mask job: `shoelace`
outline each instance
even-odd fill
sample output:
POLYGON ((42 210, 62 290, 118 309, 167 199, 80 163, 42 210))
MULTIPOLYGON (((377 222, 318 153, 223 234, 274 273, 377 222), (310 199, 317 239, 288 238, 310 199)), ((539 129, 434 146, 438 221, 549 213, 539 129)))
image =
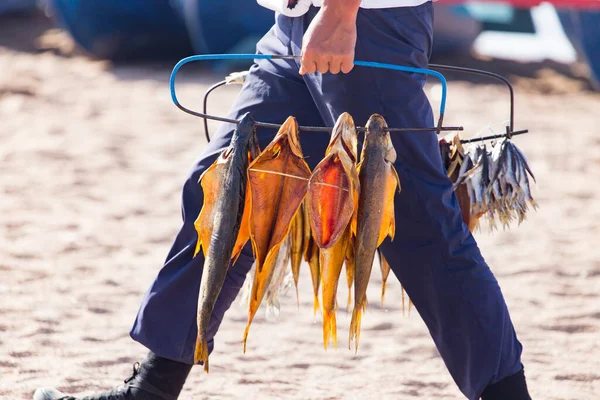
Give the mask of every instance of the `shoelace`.
POLYGON ((132 376, 124 380, 125 385, 126 384, 133 380, 139 374, 140 368, 140 364, 139 362, 135 362, 133 365, 133 369, 132 376))

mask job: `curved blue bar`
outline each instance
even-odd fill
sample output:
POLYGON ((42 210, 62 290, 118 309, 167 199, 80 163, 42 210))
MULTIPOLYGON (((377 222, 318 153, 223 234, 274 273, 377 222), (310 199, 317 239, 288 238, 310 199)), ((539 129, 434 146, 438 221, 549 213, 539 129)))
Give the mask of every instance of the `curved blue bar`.
MULTIPOLYGON (((180 68, 185 64, 195 61, 233 59, 244 59, 248 60, 261 59, 286 58, 297 58, 295 57, 281 56, 266 54, 208 54, 204 55, 198 55, 187 57, 179 61, 174 67, 170 77, 170 89, 172 100, 174 104, 180 106, 175 90, 175 77, 180 68)), ((447 83, 445 78, 441 73, 432 70, 382 63, 355 60, 354 64, 358 66, 387 69, 407 72, 420 73, 433 76, 440 80, 442 87, 442 95, 440 107, 440 114, 443 115, 445 110, 447 89, 447 83)))
POLYGON ((172 72, 170 76, 170 89, 172 100, 175 105, 180 105, 175 92, 175 78, 177 73, 182 66, 190 62, 197 61, 213 60, 232 59, 246 59, 250 60, 259 59, 270 59, 274 56, 267 54, 207 54, 205 55, 198 55, 187 57, 179 61, 174 67, 172 72))

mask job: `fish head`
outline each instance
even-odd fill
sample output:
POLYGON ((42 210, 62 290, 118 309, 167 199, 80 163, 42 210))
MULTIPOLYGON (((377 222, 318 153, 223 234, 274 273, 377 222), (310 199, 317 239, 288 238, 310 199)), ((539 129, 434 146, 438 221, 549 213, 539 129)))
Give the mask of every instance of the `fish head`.
POLYGON ((276 136, 272 141, 277 145, 281 145, 282 141, 286 140, 290 148, 295 155, 303 158, 303 154, 300 142, 299 136, 299 132, 297 120, 293 116, 289 116, 286 120, 281 126, 276 136))
POLYGON ((239 121, 234 131, 233 136, 231 140, 233 144, 233 142, 238 142, 244 145, 248 144, 252 141, 256 139, 256 122, 253 117, 250 113, 245 113, 239 121))
POLYGON ((340 143, 353 162, 356 163, 357 159, 358 137, 353 119, 349 113, 343 112, 338 118, 333 128, 329 145, 326 151, 327 154, 336 143, 340 143))
POLYGON ((221 163, 225 162, 233 152, 235 148, 242 149, 248 152, 250 159, 257 157, 260 151, 256 134, 256 122, 250 113, 245 113, 238 122, 234 131, 229 145, 221 154, 218 162, 221 163))
POLYGON ((450 154, 451 159, 455 159, 457 153, 462 157, 464 156, 464 152, 462 144, 459 135, 455 132, 452 137, 451 144, 451 156, 450 154))
POLYGON ((366 125, 365 142, 365 147, 370 145, 377 146, 381 146, 383 149, 385 160, 394 163, 397 156, 389 133, 387 130, 388 127, 386 122, 382 116, 378 114, 373 114, 369 119, 366 125))
POLYGON ((438 143, 442 160, 445 167, 446 169, 449 166, 451 157, 451 146, 449 142, 444 138, 439 138, 438 143))

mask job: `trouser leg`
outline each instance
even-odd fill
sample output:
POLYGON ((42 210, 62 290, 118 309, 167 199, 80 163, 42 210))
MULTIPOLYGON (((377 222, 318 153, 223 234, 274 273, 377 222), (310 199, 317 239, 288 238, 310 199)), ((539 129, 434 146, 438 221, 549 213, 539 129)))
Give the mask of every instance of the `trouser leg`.
MULTIPOLYGON (((435 132, 391 133, 397 156, 396 166, 402 185, 402 192, 395 197, 395 213, 396 233, 394 241, 386 240, 381 247, 392 269, 406 290, 424 321, 448 369, 461 391, 470 399, 478 399, 486 386, 518 372, 522 367, 520 360, 521 350, 499 285, 482 256, 474 239, 463 222, 457 200, 443 167, 435 132)), ((341 112, 348 111, 357 124, 364 125, 372 113, 380 113, 391 127, 434 127, 432 110, 423 90, 424 76, 394 71, 356 67, 347 75, 316 74, 305 78, 314 98, 323 100, 318 104, 325 122, 331 125, 341 112)), ((358 40, 355 59, 427 68, 432 39, 432 5, 428 3, 418 7, 381 10, 360 10, 357 19, 358 40)), ((317 10, 312 10, 304 20, 305 27, 317 10)), ((302 40, 300 31, 292 40, 302 40)))
MULTIPOLYGON (((193 356, 197 331, 196 318, 198 295, 204 260, 202 254, 193 257, 197 236, 194 224, 202 206, 203 193, 198 181, 201 174, 212 164, 219 154, 229 143, 234 125, 223 125, 206 148, 191 172, 183 187, 182 205, 183 223, 162 268, 144 297, 131 332, 131 337, 147 347, 159 356, 193 365, 193 356)), ((246 112, 251 112, 257 121, 281 123, 290 115, 295 116, 300 124, 321 126, 323 122, 302 79, 298 74, 295 63, 281 60, 276 61, 260 60, 253 67, 230 113, 231 117, 238 118, 246 112)), ((253 262, 251 247, 248 242, 236 264, 229 269, 226 279, 212 314, 208 329, 209 347, 212 352, 214 344, 214 337, 226 311, 235 299, 253 262)), ((280 18, 275 26, 257 45, 258 52, 266 53, 291 54, 287 29, 291 26, 289 18, 280 18)), ((329 136, 317 133, 301 134, 301 143, 308 161, 312 168, 326 148, 329 136)), ((276 130, 258 129, 258 135, 261 148, 265 147, 275 134, 276 130)))

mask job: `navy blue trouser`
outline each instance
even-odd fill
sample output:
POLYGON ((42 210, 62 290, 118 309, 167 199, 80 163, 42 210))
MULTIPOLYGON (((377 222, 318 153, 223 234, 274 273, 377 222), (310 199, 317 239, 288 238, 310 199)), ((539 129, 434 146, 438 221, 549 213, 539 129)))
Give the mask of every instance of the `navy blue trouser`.
MULTIPOLYGON (((393 271, 403 285, 425 323, 449 371, 462 392, 470 399, 477 399, 485 387, 519 371, 522 346, 517 339, 498 283, 481 255, 474 238, 463 223, 457 201, 443 167, 435 133, 392 133, 393 142, 398 156, 395 165, 402 183, 402 192, 395 197, 396 234, 393 243, 387 240, 381 245, 393 271)), ((257 60, 231 112, 231 118, 250 111, 258 121, 280 123, 293 114, 301 125, 332 126, 339 114, 347 110, 358 125, 364 125, 372 113, 381 113, 391 127, 425 127, 434 125, 431 107, 423 91, 424 79, 421 75, 359 67, 355 67, 349 74, 300 76, 298 62, 257 60)), ((197 236, 193 224, 201 208, 203 195, 197 179, 228 144, 234 127, 223 125, 197 162, 183 188, 183 225, 161 270, 145 296, 131 332, 131 337, 162 357, 192 364, 195 343, 197 299, 203 266, 203 256, 193 257, 197 236)), ((417 7, 359 11, 357 21, 358 38, 355 51, 356 59, 422 67, 427 67, 432 44, 432 4, 428 3, 417 7)), ((318 10, 314 7, 304 17, 290 18, 278 15, 274 26, 256 46, 259 53, 300 55, 303 33, 318 10)), ((230 269, 210 322, 210 346, 226 311, 234 300, 254 259, 248 244, 234 268, 230 269)), ((323 156, 330 136, 324 133, 301 132, 301 143, 309 165, 312 169, 323 156)), ((260 144, 263 149, 274 136, 275 130, 258 130, 260 144)))

